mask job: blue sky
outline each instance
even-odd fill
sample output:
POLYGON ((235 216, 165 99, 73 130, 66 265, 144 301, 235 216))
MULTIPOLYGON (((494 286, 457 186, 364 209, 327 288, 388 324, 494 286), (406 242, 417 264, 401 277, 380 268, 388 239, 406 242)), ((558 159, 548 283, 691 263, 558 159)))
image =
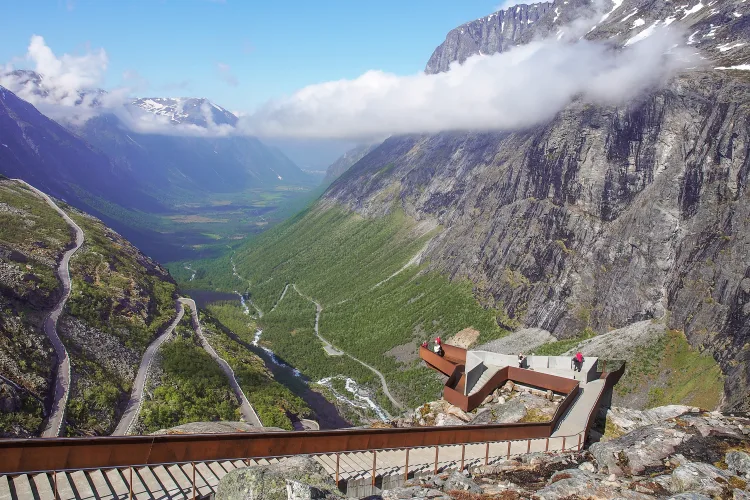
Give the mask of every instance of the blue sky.
MULTIPOLYGON (((0 63, 24 56, 32 34, 40 35, 59 58, 63 53, 82 54, 89 50, 105 49, 109 61, 104 81, 105 89, 124 84, 136 88, 138 96, 205 96, 234 111, 249 112, 270 98, 281 97, 309 84, 356 77, 373 68, 406 76, 421 71, 433 51, 451 28, 495 11, 498 0, 381 0, 377 2, 354 0, 285 1, 227 0, 178 0, 94 1, 76 0, 22 1, 6 0, 0 22, 0 63)), ((24 62, 16 60, 14 67, 24 67, 24 62)))

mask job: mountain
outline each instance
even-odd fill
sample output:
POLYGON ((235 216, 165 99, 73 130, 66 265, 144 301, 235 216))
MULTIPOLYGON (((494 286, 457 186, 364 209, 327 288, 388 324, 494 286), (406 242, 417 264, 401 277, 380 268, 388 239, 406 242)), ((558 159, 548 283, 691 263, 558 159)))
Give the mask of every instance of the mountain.
POLYGON ((171 123, 178 124, 191 124, 206 128, 210 124, 235 126, 238 120, 237 116, 204 98, 140 98, 134 100, 132 104, 155 115, 168 117, 171 123))
MULTIPOLYGON (((638 43, 663 24, 684 31, 689 44, 705 59, 704 65, 679 74, 664 85, 622 105, 598 105, 576 100, 546 123, 519 131, 446 133, 392 137, 363 157, 333 183, 314 208, 240 249, 234 259, 240 272, 250 278, 249 293, 261 303, 273 305, 285 283, 295 283, 322 306, 319 331, 336 346, 365 360, 383 372, 394 394, 410 402, 426 402, 434 382, 416 367, 413 351, 421 340, 471 327, 481 332, 477 342, 488 341, 508 331, 534 326, 553 332, 564 352, 591 336, 644 321, 659 324, 686 341, 655 341, 628 351, 649 361, 643 369, 657 378, 635 377, 633 405, 647 406, 651 400, 683 403, 705 389, 696 378, 669 381, 675 360, 701 355, 701 363, 721 365, 724 409, 749 411, 750 367, 750 196, 747 179, 750 174, 750 81, 745 70, 750 48, 750 7, 738 0, 716 3, 618 0, 596 14, 588 2, 556 1, 548 5, 518 6, 455 29, 431 57, 426 72, 439 72, 475 53, 491 53, 540 37, 563 37, 572 19, 592 16, 596 25, 585 37, 606 40, 615 48, 638 43), (512 18, 517 26, 505 37, 512 18)), ((220 275, 219 263, 207 263, 214 286, 244 286, 220 275)), ((274 340, 275 351, 283 348, 282 330, 274 340)), ((290 346, 282 355, 295 356, 290 346)))
POLYGON ((267 146, 256 138, 237 134, 237 116, 205 99, 181 98, 150 98, 112 105, 116 98, 99 89, 78 92, 73 101, 48 84, 43 76, 32 71, 16 70, 0 79, 45 109, 55 109, 44 98, 64 99, 70 105, 65 108, 69 113, 94 115, 87 120, 61 119, 59 124, 47 118, 29 103, 5 89, 1 98, 4 102, 0 125, 1 144, 6 144, 0 155, 0 173, 25 179, 82 209, 97 215, 150 255, 163 261, 215 254, 225 248, 228 242, 258 231, 284 218, 286 206, 304 199, 319 182, 319 177, 303 171, 276 148, 267 146))
POLYGON ((445 40, 434 52, 428 61, 425 72, 431 74, 448 71, 452 62, 464 63, 468 57, 477 54, 483 54, 487 55, 504 51, 529 38, 535 27, 534 24, 553 10, 553 3, 544 2, 530 5, 520 4, 505 10, 501 10, 488 16, 465 24, 450 31, 445 40))
POLYGON ((365 156, 377 146, 377 144, 372 144, 370 145, 360 145, 353 148, 345 153, 327 168, 324 183, 330 183, 339 177, 349 169, 353 165, 365 156))
POLYGON ((56 122, 46 117, 30 104, 3 87, 0 87, 0 172, 10 177, 22 178, 38 186, 56 197, 81 205, 93 197, 103 198, 127 208, 135 208, 157 212, 164 208, 156 198, 146 194, 144 186, 128 172, 118 168, 106 155, 74 135, 56 122))

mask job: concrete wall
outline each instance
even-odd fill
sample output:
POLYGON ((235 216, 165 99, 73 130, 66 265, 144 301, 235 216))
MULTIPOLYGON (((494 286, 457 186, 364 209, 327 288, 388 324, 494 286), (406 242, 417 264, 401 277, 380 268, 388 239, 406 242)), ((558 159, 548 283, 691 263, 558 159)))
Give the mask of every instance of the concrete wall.
MULTIPOLYGON (((596 371, 597 367, 598 358, 592 357, 585 357, 580 376, 573 371, 572 356, 541 356, 531 355, 526 357, 526 368, 541 372, 569 378, 577 378, 578 380, 591 381, 599 378, 600 374, 596 371)), ((518 367, 518 360, 517 355, 510 355, 500 354, 484 351, 467 351, 467 374, 469 369, 469 358, 476 360, 480 360, 487 365, 518 367)), ((473 385, 467 384, 467 390, 471 390, 473 385)))
POLYGON ((466 381, 464 388, 464 395, 467 396, 486 369, 484 362, 485 354, 483 351, 468 351, 466 354, 466 363, 465 365, 466 381))

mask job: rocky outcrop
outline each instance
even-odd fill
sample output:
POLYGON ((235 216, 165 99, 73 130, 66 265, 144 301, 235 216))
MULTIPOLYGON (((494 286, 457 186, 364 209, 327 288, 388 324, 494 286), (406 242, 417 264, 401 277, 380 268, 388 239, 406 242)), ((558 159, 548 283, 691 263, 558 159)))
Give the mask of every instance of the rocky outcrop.
POLYGON ((310 457, 304 456, 296 456, 276 464, 238 469, 229 473, 221 479, 215 496, 216 500, 271 500, 339 498, 336 486, 323 467, 310 457))
POLYGON ((378 144, 372 144, 368 145, 360 145, 348 151, 327 168, 325 177, 323 182, 328 183, 332 182, 342 175, 352 166, 376 147, 378 144))
POLYGON ((151 434, 154 435, 191 434, 217 434, 247 432, 251 433, 280 431, 284 430, 276 427, 259 427, 253 426, 244 422, 232 422, 220 421, 218 422, 193 422, 166 429, 162 429, 151 434))
POLYGON ((493 498, 555 500, 584 498, 601 499, 619 499, 678 498, 688 500, 702 500, 706 498, 745 499, 750 493, 747 480, 738 471, 746 466, 746 453, 735 449, 748 449, 750 442, 745 435, 738 438, 727 435, 726 430, 742 431, 750 420, 713 413, 693 414, 668 418, 677 412, 674 407, 656 408, 652 415, 661 415, 664 419, 657 424, 647 424, 617 439, 595 444, 588 451, 560 454, 533 453, 474 467, 464 473, 450 472, 412 479, 399 488, 382 492, 384 499, 427 498, 474 498, 474 494, 493 498), (712 430, 707 438, 700 432, 699 427, 712 430))
POLYGON ((556 341, 557 339, 547 331, 539 328, 526 328, 515 332, 507 336, 477 347, 476 350, 485 350, 502 354, 514 355, 520 353, 532 353, 535 348, 547 343, 556 341))

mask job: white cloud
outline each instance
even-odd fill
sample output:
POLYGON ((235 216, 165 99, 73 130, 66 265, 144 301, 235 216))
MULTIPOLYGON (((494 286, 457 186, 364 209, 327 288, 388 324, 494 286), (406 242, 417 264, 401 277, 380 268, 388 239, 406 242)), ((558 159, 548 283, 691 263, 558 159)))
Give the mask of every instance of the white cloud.
POLYGON ((239 83, 237 77, 231 73, 231 69, 230 65, 220 62, 219 61, 216 65, 220 78, 226 83, 231 86, 236 87, 239 83))
POLYGON ((25 59, 42 78, 41 82, 29 81, 28 75, 12 73, 13 64, 6 65, 0 75, 0 84, 17 94, 21 98, 28 101, 53 118, 68 118, 74 120, 85 120, 97 112, 94 108, 121 105, 124 92, 117 90, 108 94, 86 91, 99 88, 108 65, 108 58, 104 49, 89 51, 82 55, 64 54, 58 58, 45 42, 43 37, 34 34, 30 40, 25 59))
POLYGON ((339 80, 306 87, 288 97, 267 103, 256 112, 241 119, 240 126, 246 133, 263 136, 284 136, 330 138, 358 138, 381 137, 393 134, 430 133, 448 130, 507 130, 534 125, 548 120, 577 97, 596 103, 622 103, 663 82, 680 70, 695 64, 690 52, 682 48, 668 49, 682 41, 676 30, 661 30, 646 40, 621 50, 608 43, 580 40, 570 43, 561 43, 551 39, 534 42, 493 56, 474 56, 461 65, 453 64, 449 72, 433 75, 419 74, 403 77, 379 71, 370 71, 353 80, 339 80))

